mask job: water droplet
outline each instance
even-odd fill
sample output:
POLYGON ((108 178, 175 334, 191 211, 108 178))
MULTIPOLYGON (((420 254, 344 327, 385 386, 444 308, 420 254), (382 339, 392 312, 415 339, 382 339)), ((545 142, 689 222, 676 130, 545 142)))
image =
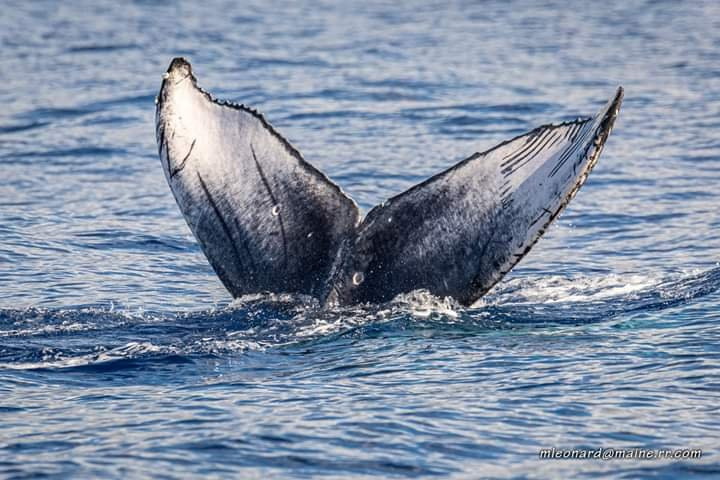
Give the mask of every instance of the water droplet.
POLYGON ((314 232, 310 232, 309 234, 308 232, 307 238, 308 238, 312 237, 313 233, 314 232))
POLYGON ((392 221, 392 217, 389 217, 388 219, 388 223, 391 223, 392 221))
POLYGON ((279 205, 275 205, 272 209, 273 210, 271 212, 273 216, 278 216, 280 212, 280 208, 279 205))
POLYGON ((352 280, 353 284, 357 286, 361 284, 364 280, 364 276, 362 272, 357 272, 353 274, 352 280))

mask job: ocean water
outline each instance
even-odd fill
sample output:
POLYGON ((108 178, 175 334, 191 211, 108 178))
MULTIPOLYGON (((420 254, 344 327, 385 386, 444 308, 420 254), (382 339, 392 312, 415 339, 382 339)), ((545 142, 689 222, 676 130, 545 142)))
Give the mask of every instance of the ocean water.
POLYGON ((0 478, 95 478, 716 478, 720 477, 720 39, 720 8, 716 2, 596 2, 568 7, 566 2, 385 2, 138 2, 3 2, 0 23, 0 478), (171 57, 183 55, 193 63, 200 85, 217 96, 256 107, 313 163, 340 184, 365 210, 470 155, 539 125, 592 114, 622 85, 627 98, 598 166, 573 202, 518 267, 471 309, 417 291, 385 304, 321 311, 310 299, 253 296, 232 302, 212 271, 181 216, 163 176, 154 139, 154 98, 171 57), (540 448, 562 448, 703 449, 701 460, 540 460, 540 448))

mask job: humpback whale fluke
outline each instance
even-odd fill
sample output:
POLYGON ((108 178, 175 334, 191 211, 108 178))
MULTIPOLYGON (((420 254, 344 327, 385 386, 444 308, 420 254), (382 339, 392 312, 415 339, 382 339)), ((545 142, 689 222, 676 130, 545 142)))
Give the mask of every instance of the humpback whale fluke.
POLYGON ((623 94, 622 88, 595 117, 542 126, 481 153, 475 153, 458 164, 372 209, 362 221, 357 206, 338 186, 310 164, 258 112, 243 105, 219 101, 198 86, 188 61, 175 57, 164 77, 157 102, 156 131, 159 153, 167 181, 188 224, 220 280, 234 297, 258 292, 299 293, 315 296, 325 305, 386 301, 411 290, 426 289, 436 296, 452 296, 465 306, 474 303, 507 273, 530 249, 580 188, 596 163, 618 114, 623 94))

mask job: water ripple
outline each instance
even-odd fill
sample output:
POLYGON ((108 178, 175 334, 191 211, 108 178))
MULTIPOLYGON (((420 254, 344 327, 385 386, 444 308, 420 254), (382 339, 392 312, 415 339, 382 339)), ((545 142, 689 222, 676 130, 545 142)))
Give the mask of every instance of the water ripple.
POLYGON ((710 2, 602 2, 571 9, 557 0, 446 4, 428 0, 407 7, 391 3, 231 3, 145 2, 95 4, 10 1, 0 19, 0 103, 0 477, 109 478, 314 478, 486 477, 491 478, 716 478, 720 463, 716 439, 720 382, 720 283, 718 217, 720 170, 717 4, 710 2), (156 153, 153 101, 170 57, 189 56, 204 87, 225 98, 257 107, 309 159, 368 209, 472 154, 542 124, 570 120, 595 112, 618 84, 626 87, 625 105, 602 157, 582 192, 518 267, 472 309, 418 290, 391 302, 325 311, 312 298, 258 295, 231 301, 188 229, 167 186, 156 153), (703 448, 702 460, 540 461, 539 448, 703 448))

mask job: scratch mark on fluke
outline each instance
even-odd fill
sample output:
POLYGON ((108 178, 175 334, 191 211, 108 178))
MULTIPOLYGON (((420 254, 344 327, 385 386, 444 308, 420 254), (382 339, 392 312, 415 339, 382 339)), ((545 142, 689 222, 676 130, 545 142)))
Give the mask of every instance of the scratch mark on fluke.
POLYGON ((196 141, 196 139, 194 139, 190 146, 189 150, 185 156, 177 166, 171 171, 170 176, 171 179, 178 173, 184 169, 187 161, 191 154, 195 145, 196 141))

